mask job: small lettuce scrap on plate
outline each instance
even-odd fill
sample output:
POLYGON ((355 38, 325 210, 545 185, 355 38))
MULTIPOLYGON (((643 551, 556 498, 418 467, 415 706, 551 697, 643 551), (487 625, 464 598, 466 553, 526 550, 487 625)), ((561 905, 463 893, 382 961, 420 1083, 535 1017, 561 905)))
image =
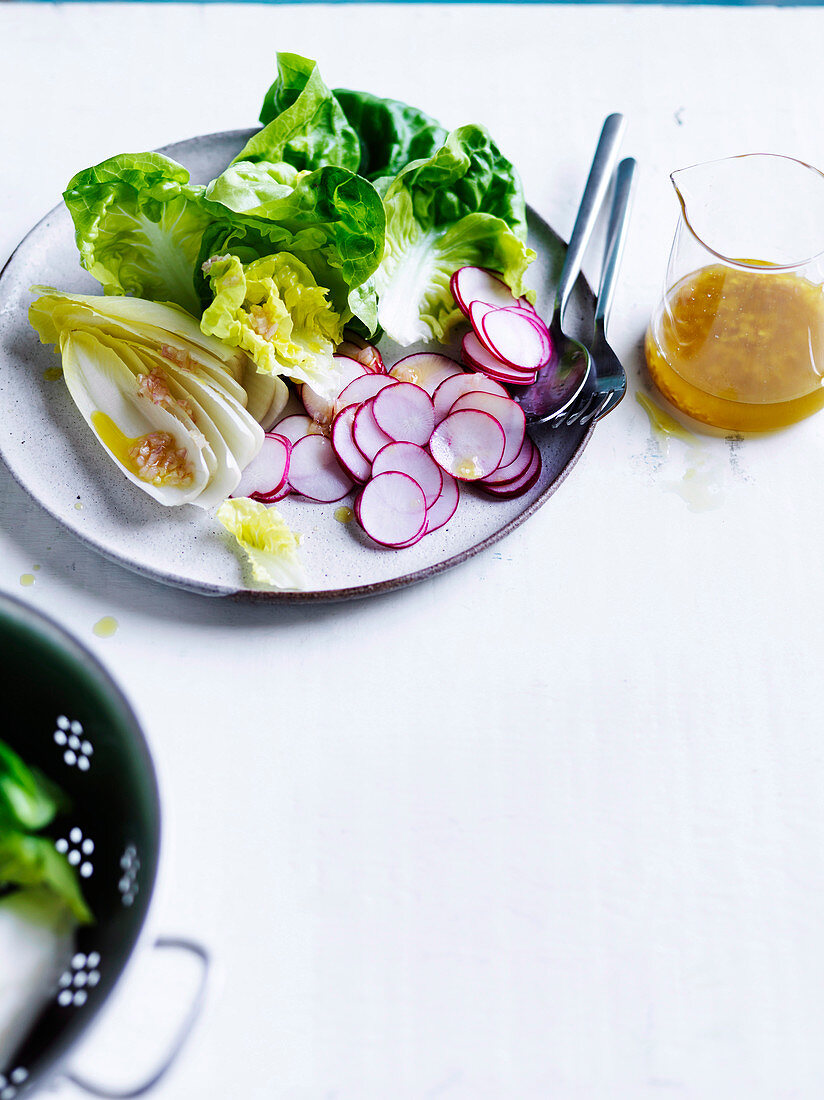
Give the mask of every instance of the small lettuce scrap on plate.
POLYGON ((307 588, 307 577, 299 555, 300 536, 292 532, 277 509, 247 498, 232 498, 224 502, 217 511, 216 518, 236 540, 239 547, 244 553, 248 562, 253 582, 264 587, 298 590, 307 588))

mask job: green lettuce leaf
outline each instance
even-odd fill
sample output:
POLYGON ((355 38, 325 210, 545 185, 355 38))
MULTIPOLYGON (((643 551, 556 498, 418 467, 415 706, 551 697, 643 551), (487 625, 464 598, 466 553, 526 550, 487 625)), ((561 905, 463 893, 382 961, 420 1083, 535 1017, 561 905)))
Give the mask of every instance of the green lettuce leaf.
POLYGON ((319 393, 332 392, 337 382, 333 364, 334 348, 341 341, 343 325, 340 317, 330 306, 325 289, 318 286, 309 268, 291 254, 283 252, 245 265, 235 256, 214 259, 206 266, 214 299, 202 315, 201 326, 205 332, 216 336, 230 346, 240 347, 250 355, 261 372, 285 376, 307 383, 319 393))
POLYGON ((462 266, 475 265, 497 271, 516 297, 526 293, 525 272, 535 254, 526 246, 526 215, 522 189, 516 171, 481 127, 465 126, 453 132, 430 159, 409 164, 393 180, 383 179, 376 184, 383 195, 387 219, 385 252, 373 281, 379 297, 378 323, 397 342, 405 346, 419 341, 442 340, 451 326, 463 318, 448 287, 452 274, 462 266))
POLYGON ((172 301, 193 313, 200 312, 194 284, 194 271, 203 232, 213 216, 203 198, 203 188, 190 184, 187 169, 157 152, 118 155, 73 176, 63 195, 72 218, 82 265, 100 282, 107 294, 130 294, 157 301, 172 301))
POLYGON ((91 914, 83 898, 76 873, 64 855, 59 854, 51 838, 35 835, 48 826, 66 805, 66 801, 59 789, 36 770, 30 767, 7 745, 0 740, 0 894, 10 891, 39 891, 54 909, 67 908, 78 922, 91 922, 91 914))
POLYGON ((0 741, 0 832, 8 826, 36 832, 48 825, 53 819, 64 801, 58 789, 38 771, 27 766, 11 748, 0 741))
MULTIPOLYGON (((236 162, 206 188, 206 197, 224 213, 209 226, 202 239, 199 266, 216 256, 235 255, 244 263, 287 251, 308 267, 318 285, 328 290, 333 308, 345 321, 356 315, 371 332, 376 324, 376 302, 368 281, 382 259, 386 216, 380 196, 368 181, 341 167, 326 166, 311 172, 301 172, 284 163, 277 164, 236 162)), ((198 276, 202 305, 210 301, 210 289, 204 276, 198 276)))
POLYGON ((284 161, 300 170, 313 169, 326 165, 334 165, 357 172, 360 158, 360 141, 335 96, 324 83, 315 62, 294 54, 278 53, 277 58, 278 76, 265 95, 260 117, 264 127, 250 139, 234 161, 264 161, 274 163, 284 161))
POLYGON ((336 88, 334 94, 351 126, 357 133, 360 144, 359 174, 372 181, 385 176, 394 177, 413 160, 430 158, 445 141, 449 133, 438 122, 420 110, 397 100, 381 98, 369 93, 336 88))

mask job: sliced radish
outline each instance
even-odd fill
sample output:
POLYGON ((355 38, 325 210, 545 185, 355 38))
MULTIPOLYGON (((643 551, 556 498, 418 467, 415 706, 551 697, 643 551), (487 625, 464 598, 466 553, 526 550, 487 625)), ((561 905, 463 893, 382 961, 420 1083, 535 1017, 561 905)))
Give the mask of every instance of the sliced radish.
POLYGON ((471 302, 478 301, 491 305, 505 307, 529 301, 525 298, 519 299, 514 296, 509 288, 498 276, 483 268, 467 266, 454 273, 450 282, 452 293, 459 307, 468 317, 471 302))
POLYGON ((343 342, 337 349, 337 354, 347 356, 359 362, 369 371, 375 373, 383 373, 385 369, 382 357, 377 348, 370 344, 364 342, 361 344, 352 339, 343 342))
POLYGON ((240 480, 231 496, 238 497, 250 497, 257 500, 266 500, 280 492, 286 483, 292 444, 287 438, 274 434, 266 434, 260 450, 242 472, 240 480))
POLYGON ((465 409, 472 408, 487 412, 497 420, 505 433, 505 448, 498 465, 503 466, 514 460, 519 453, 524 441, 526 429, 526 420, 524 412, 518 404, 508 397, 476 391, 459 397, 450 409, 451 413, 465 409))
POLYGON ((359 405, 375 396, 384 388, 395 384, 396 380, 386 375, 367 372, 361 377, 355 379, 346 386, 339 395, 336 408, 338 412, 351 405, 359 405))
POLYGON ((373 476, 390 471, 406 473, 416 481, 423 490, 427 509, 432 506, 441 493, 445 475, 430 454, 420 446, 412 442, 399 441, 388 444, 378 452, 372 464, 372 472, 373 476))
POLYGON ((288 479, 293 491, 312 500, 320 502, 332 502, 341 499, 353 488, 353 482, 339 462, 329 439, 321 435, 308 435, 294 443, 292 449, 288 479))
POLYGON ((358 405, 351 405, 342 410, 336 417, 332 425, 331 442, 338 459, 345 470, 356 482, 363 483, 371 476, 372 469, 371 464, 363 455, 355 443, 353 435, 353 422, 358 409, 358 405))
POLYGON ((506 483, 518 480, 528 468, 534 457, 535 445, 531 438, 526 435, 522 446, 516 458, 506 466, 502 464, 482 481, 484 485, 503 487, 506 483))
POLYGON ((460 490, 458 481, 448 473, 443 472, 442 476, 443 480, 442 489, 438 497, 427 512, 426 533, 428 534, 444 526, 454 515, 459 503, 460 490))
POLYGON ((273 430, 293 443, 307 435, 314 434, 323 434, 323 429, 312 417, 302 414, 293 414, 277 422, 273 430))
POLYGON ((499 485, 492 484, 488 481, 484 481, 480 486, 484 491, 496 499, 511 499, 521 495, 533 487, 537 482, 541 474, 542 464, 541 454, 538 447, 534 447, 534 453, 529 466, 520 477, 512 481, 508 481, 499 485))
POLYGON ((307 413, 320 424, 326 427, 332 423, 336 410, 336 401, 342 390, 357 377, 368 375, 368 368, 356 360, 345 356, 338 355, 333 357, 335 368, 339 376, 336 392, 331 399, 324 398, 305 383, 300 388, 300 396, 307 413))
POLYGON ((376 395, 372 403, 373 416, 379 428, 396 442, 410 442, 422 445, 427 443, 435 424, 435 415, 433 401, 427 391, 412 383, 404 382, 398 382, 384 389, 376 395))
POLYGON ((500 423, 488 413, 473 409, 465 409, 448 414, 436 427, 429 442, 430 453, 441 468, 460 480, 474 481, 485 477, 498 467, 504 451, 505 433, 500 423))
POLYGON ((356 501, 355 508, 358 519, 367 535, 375 541, 385 546, 398 547, 409 544, 421 534, 426 525, 426 508, 424 491, 416 481, 403 472, 387 471, 372 478, 361 491, 356 501))
POLYGON ((462 356, 467 366, 497 380, 510 384, 528 384, 535 379, 537 371, 525 371, 511 367, 495 356, 481 343, 474 331, 470 331, 462 339, 462 356))
POLYGON ((433 399, 436 424, 447 414, 457 398, 468 392, 479 391, 494 393, 501 396, 508 396, 507 392, 500 384, 480 373, 462 373, 446 379, 440 384, 435 392, 433 399))
POLYGON ((394 441, 376 424, 372 407, 372 398, 359 406, 354 415, 352 432, 354 441, 363 456, 367 461, 372 462, 378 452, 389 443, 394 441))
POLYGON ((525 315, 524 311, 508 309, 492 309, 483 314, 480 323, 480 329, 475 328, 479 339, 492 353, 509 365, 524 370, 537 370, 548 361, 551 354, 551 345, 548 334, 544 335, 533 321, 525 315))
POLYGON ((389 374, 400 381, 413 383, 423 388, 432 396, 440 383, 450 376, 463 373, 459 364, 446 356, 436 353, 423 352, 410 355, 400 360, 390 369, 389 374))

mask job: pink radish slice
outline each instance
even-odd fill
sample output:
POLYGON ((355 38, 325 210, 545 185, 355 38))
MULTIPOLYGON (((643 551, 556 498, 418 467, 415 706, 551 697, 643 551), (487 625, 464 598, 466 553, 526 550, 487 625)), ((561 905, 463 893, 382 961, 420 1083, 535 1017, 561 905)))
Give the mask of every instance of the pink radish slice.
POLYGON ((475 481, 487 476, 499 465, 505 446, 505 432, 500 423, 488 413, 473 409, 464 409, 447 415, 436 427, 429 442, 430 453, 441 468, 459 480, 475 481))
POLYGON ((359 362, 368 370, 375 373, 383 373, 385 369, 382 357, 377 348, 365 342, 361 345, 352 340, 348 340, 339 345, 337 349, 337 354, 347 356, 359 362))
POLYGON ((279 491, 275 494, 268 494, 265 498, 261 497, 260 499, 262 503, 268 504, 272 504, 284 499, 290 495, 293 490, 287 480, 279 491))
POLYGON ((423 352, 410 355, 400 360, 390 369, 389 374, 400 381, 413 383, 423 388, 432 396, 440 383, 450 376, 463 373, 459 364, 446 356, 436 353, 423 352))
POLYGON ((502 379, 509 383, 520 384, 527 384, 535 379, 536 371, 524 371, 510 367, 491 353, 480 341, 474 332, 468 332, 462 340, 462 356, 468 366, 491 377, 494 375, 498 380, 502 379))
POLYGON ((442 527, 452 518, 458 506, 460 492, 459 483, 449 474, 443 471, 443 481, 441 493, 432 505, 427 511, 426 532, 428 534, 442 527))
POLYGON ((356 378, 368 374, 368 369, 356 360, 345 356, 333 356, 334 366, 339 378, 336 392, 330 400, 321 396, 305 382, 300 388, 300 396, 307 413, 320 424, 328 426, 333 419, 336 411, 336 401, 341 392, 352 381, 356 378))
POLYGON ((478 391, 494 393, 500 396, 508 397, 507 391, 500 384, 480 373, 463 373, 448 378, 438 386, 433 398, 436 424, 447 414, 457 398, 468 392, 478 391))
POLYGON ((292 445, 287 438, 275 434, 266 434, 260 450, 242 472, 240 480, 232 495, 236 497, 249 497, 260 500, 276 495, 286 484, 292 445))
POLYGON ((293 445, 288 476, 289 483, 293 491, 312 500, 325 503, 337 501, 345 496, 353 487, 353 481, 341 466, 329 439, 319 435, 308 435, 293 445))
POLYGON ((526 435, 522 446, 516 458, 506 466, 502 464, 483 480, 483 484, 498 487, 503 487, 508 483, 516 481, 523 475, 533 460, 536 447, 530 436, 526 435))
POLYGON ((422 445, 427 443, 435 424, 433 400, 425 390, 414 384, 406 382, 397 382, 392 386, 386 388, 376 395, 372 403, 372 412, 378 427, 396 442, 410 442, 422 445))
POLYGON ((396 384, 396 380, 386 375, 366 372, 362 377, 355 379, 347 385, 339 395, 337 402, 337 412, 351 405, 359 405, 375 396, 384 388, 396 384))
POLYGON ((308 415, 298 414, 293 414, 286 417, 277 423, 272 431, 286 438, 293 443, 306 435, 315 434, 323 434, 323 428, 308 415))
POLYGON ((541 474, 542 462, 540 450, 534 446, 534 453, 531 463, 525 472, 518 478, 500 485, 493 485, 487 482, 482 483, 481 488, 496 499, 511 499, 521 495, 533 487, 537 482, 541 474))
POLYGON ((525 415, 520 406, 509 397, 504 398, 497 395, 478 392, 465 394, 456 401, 450 409, 451 413, 462 409, 473 408, 488 413, 496 419, 504 431, 505 437, 505 447, 499 463, 500 467, 506 465, 517 457, 524 442, 526 427, 525 415))
POLYGON ((504 307, 513 305, 520 300, 514 297, 510 289, 498 276, 483 268, 469 266, 460 269, 454 273, 450 281, 451 290, 460 309, 468 316, 471 303, 477 301, 504 307))
POLYGON ((341 411, 334 420, 331 433, 331 441, 337 457, 344 469, 356 482, 363 483, 371 476, 372 469, 371 464, 363 455, 355 443, 353 435, 353 422, 358 409, 358 405, 351 405, 341 411))
POLYGON ((484 314, 481 323, 481 329, 476 331, 481 342, 495 355, 511 366, 525 370, 537 370, 549 359, 551 352, 551 342, 522 311, 507 309, 495 309, 484 314))
POLYGON ((365 459, 371 463, 382 448, 393 441, 376 423, 372 407, 372 399, 361 404, 357 409, 354 416, 352 433, 355 444, 365 459))
POLYGON ((416 481, 423 490, 427 509, 432 506, 441 493, 444 476, 440 468, 428 452, 418 445, 410 442, 401 441, 388 444, 378 452, 372 464, 372 475, 376 476, 381 473, 391 471, 406 473, 416 481))
POLYGON ((355 505, 357 517, 367 535, 375 541, 385 546, 398 547, 412 542, 424 529, 426 522, 426 508, 424 490, 407 474, 396 471, 387 471, 372 478, 360 492, 355 505))

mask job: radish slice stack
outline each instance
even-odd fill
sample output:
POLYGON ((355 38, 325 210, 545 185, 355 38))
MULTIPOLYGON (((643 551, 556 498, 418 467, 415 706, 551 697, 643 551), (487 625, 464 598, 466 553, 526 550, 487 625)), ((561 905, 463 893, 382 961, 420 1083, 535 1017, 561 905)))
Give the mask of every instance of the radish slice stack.
MULTIPOLYGON (((357 485, 354 512, 363 530, 378 546, 406 548, 448 523, 459 505, 461 483, 473 483, 493 499, 511 499, 531 489, 541 474, 541 453, 527 434, 524 412, 489 372, 468 372, 447 356, 427 352, 407 356, 386 373, 366 367, 363 361, 342 356, 339 389, 333 397, 323 399, 303 385, 302 395, 308 415, 292 414, 283 418, 267 436, 260 454, 246 469, 236 495, 247 495, 268 504, 292 492, 314 501, 331 503, 342 499, 357 485)), ((527 317, 520 344, 508 332, 509 321, 492 318, 491 332, 506 332, 499 342, 513 361, 528 343, 533 350, 543 346, 539 332, 527 317)), ((502 305, 503 293, 498 291, 497 305, 471 305, 481 327, 490 313, 528 314, 526 305, 502 305)), ((490 285, 473 274, 467 285, 471 290, 490 285)), ((351 345, 374 364, 368 350, 351 345)))
POLYGON ((520 386, 529 385, 535 381, 539 370, 551 360, 552 346, 549 329, 525 297, 516 298, 502 280, 485 269, 469 266, 459 269, 452 277, 450 285, 456 302, 471 324, 472 330, 462 340, 462 357, 468 366, 501 383, 520 386))

